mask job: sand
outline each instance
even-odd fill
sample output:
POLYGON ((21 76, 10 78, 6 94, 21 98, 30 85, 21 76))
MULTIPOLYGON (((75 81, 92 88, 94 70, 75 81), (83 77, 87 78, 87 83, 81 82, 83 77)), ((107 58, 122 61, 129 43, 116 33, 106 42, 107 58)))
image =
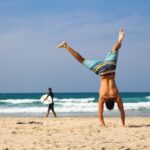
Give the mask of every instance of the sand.
POLYGON ((104 118, 107 125, 106 129, 100 126, 97 117, 70 117, 52 118, 54 117, 48 118, 34 118, 22 117, 18 118, 14 117, 0 117, 0 149, 5 150, 66 150, 150 150, 150 117, 126 117, 126 123, 127 127, 124 128, 120 126, 120 118, 115 117, 111 118, 104 118))

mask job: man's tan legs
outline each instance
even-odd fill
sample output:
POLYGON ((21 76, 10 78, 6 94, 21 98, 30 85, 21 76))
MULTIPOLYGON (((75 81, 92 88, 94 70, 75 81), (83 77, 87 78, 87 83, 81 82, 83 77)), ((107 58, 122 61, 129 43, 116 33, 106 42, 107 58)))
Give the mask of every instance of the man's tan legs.
POLYGON ((66 48, 64 49, 68 50, 68 53, 69 51, 71 55, 77 60, 81 63, 83 63, 84 59, 80 54, 70 47, 67 43, 68 42, 63 42, 56 47, 58 48, 66 48))
POLYGON ((117 43, 113 46, 112 51, 118 51, 120 49, 122 41, 125 35, 125 32, 122 28, 119 32, 119 35, 117 43))

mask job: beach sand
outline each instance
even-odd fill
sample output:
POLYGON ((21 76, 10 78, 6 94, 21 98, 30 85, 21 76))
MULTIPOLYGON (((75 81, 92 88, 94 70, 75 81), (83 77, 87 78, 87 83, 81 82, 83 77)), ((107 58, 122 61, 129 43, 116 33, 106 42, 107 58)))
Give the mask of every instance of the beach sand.
POLYGON ((52 118, 54 117, 46 118, 38 118, 32 117, 34 118, 22 117, 18 118, 14 117, 0 117, 0 149, 5 150, 66 150, 150 150, 150 117, 126 117, 126 123, 127 127, 124 128, 120 126, 120 118, 115 117, 109 118, 105 118, 105 121, 108 127, 104 128, 99 126, 98 117, 70 117, 52 118))

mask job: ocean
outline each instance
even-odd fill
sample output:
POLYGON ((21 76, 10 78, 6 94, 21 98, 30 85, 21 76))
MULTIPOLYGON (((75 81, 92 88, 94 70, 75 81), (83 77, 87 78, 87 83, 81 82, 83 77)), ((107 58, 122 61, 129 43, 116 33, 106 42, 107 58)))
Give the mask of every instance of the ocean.
MULTIPOLYGON (((36 116, 42 117, 46 115, 48 105, 45 105, 40 102, 40 97, 45 93, 1 93, 0 96, 0 116, 6 116, 27 117, 36 116)), ((97 112, 98 93, 54 93, 54 101, 55 105, 54 106, 56 114, 61 117, 66 116, 97 116, 97 112)), ((120 93, 122 97, 126 114, 128 116, 150 116, 150 93, 120 93)), ((115 105, 114 110, 111 111, 104 109, 104 115, 107 116, 119 116, 119 113, 116 104, 115 105)), ((51 113, 50 116, 54 116, 51 113)))

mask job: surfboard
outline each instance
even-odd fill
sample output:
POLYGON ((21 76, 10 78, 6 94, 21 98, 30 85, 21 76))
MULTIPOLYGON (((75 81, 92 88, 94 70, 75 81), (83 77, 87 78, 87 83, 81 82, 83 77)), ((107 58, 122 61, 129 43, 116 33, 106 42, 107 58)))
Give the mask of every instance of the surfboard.
POLYGON ((47 96, 49 97, 46 96, 48 95, 46 94, 42 95, 42 97, 40 99, 40 101, 44 104, 51 104, 52 103, 52 99, 51 96, 47 96), (46 97, 47 97, 48 98, 46 100, 45 99, 46 97))

